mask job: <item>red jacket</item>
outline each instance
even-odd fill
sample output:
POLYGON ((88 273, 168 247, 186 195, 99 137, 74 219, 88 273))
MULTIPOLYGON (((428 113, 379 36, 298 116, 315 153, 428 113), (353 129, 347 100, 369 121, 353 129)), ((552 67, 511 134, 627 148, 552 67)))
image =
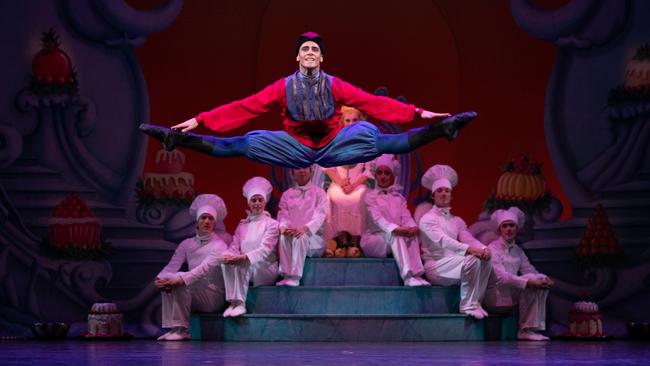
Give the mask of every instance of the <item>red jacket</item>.
POLYGON ((243 126, 251 119, 271 110, 275 106, 282 105, 283 130, 306 146, 313 148, 321 148, 331 141, 342 128, 340 121, 342 105, 352 106, 377 119, 398 124, 406 123, 414 119, 415 106, 403 103, 387 97, 373 95, 332 76, 332 94, 335 105, 335 111, 331 118, 326 120, 306 123, 288 118, 286 108, 287 103, 286 82, 284 78, 268 86, 259 92, 246 98, 220 106, 210 111, 201 113, 195 119, 216 132, 225 132, 243 126), (314 138, 310 132, 318 131, 319 139, 314 138))

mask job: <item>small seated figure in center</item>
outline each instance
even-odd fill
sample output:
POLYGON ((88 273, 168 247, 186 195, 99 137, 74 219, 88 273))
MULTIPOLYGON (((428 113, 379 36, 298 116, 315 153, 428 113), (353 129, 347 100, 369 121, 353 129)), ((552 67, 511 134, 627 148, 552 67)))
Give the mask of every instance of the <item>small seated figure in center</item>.
POLYGON ((288 189, 282 194, 279 204, 278 219, 281 236, 279 244, 280 275, 284 278, 275 285, 282 286, 298 286, 303 273, 303 269, 306 257, 321 257, 325 249, 325 243, 323 237, 324 223, 326 218, 327 204, 327 198, 324 189, 311 183, 314 165, 306 168, 293 168, 290 173, 296 185, 288 189))
MULTIPOLYGON (((364 197, 367 191, 366 181, 371 177, 369 163, 358 163, 354 164, 334 167, 325 169, 325 173, 332 181, 327 191, 330 207, 327 223, 327 238, 335 238, 337 245, 335 257, 357 257, 361 255, 359 247, 361 234, 363 233, 366 220, 365 216, 364 197)), ((365 120, 365 115, 358 109, 352 107, 342 106, 340 124, 346 126, 365 120)))
POLYGON ((224 317, 236 317, 246 313, 245 303, 250 281, 255 286, 275 284, 278 274, 277 246, 279 234, 278 224, 265 209, 272 191, 272 186, 267 179, 260 177, 253 177, 247 181, 243 187, 243 194, 247 201, 248 209, 248 217, 240 221, 227 254, 223 258, 223 275, 225 284, 226 300, 230 305, 223 314, 224 317))
POLYGON ((418 238, 419 229, 408 209, 406 200, 401 193, 402 186, 394 183, 399 170, 399 163, 392 154, 385 154, 376 159, 373 170, 376 184, 376 188, 366 194, 365 201, 367 212, 367 222, 366 229, 361 239, 361 248, 366 257, 376 257, 383 258, 392 253, 396 261, 405 286, 431 286, 422 276, 425 272, 420 255, 420 246, 418 238))

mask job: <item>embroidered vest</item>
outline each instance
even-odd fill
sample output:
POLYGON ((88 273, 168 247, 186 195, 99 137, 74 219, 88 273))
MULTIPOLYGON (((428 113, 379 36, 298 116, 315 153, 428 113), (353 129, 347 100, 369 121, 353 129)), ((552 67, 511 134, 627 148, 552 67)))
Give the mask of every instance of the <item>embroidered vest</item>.
POLYGON ((287 108, 288 116, 295 121, 325 121, 333 116, 335 108, 332 92, 332 77, 324 72, 320 71, 319 77, 310 80, 302 76, 298 70, 297 72, 285 78, 286 84, 287 108))

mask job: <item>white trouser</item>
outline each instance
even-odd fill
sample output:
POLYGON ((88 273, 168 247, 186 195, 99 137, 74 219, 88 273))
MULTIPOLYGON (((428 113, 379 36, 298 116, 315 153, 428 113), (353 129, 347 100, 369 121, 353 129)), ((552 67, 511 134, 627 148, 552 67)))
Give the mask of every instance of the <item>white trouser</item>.
MULTIPOLYGON (((507 292, 509 293, 508 299, 503 299, 501 293, 506 292, 501 290, 508 285, 501 285, 491 284, 490 288, 487 289, 484 301, 485 306, 489 309, 495 309, 496 311, 507 310, 518 304, 519 310, 519 325, 520 329, 530 328, 534 330, 546 330, 546 302, 549 291, 548 289, 538 289, 528 288, 522 289, 508 286, 507 292)), ((521 276, 528 279, 539 277, 545 278, 545 275, 537 274, 528 274, 521 276)))
POLYGON ((287 278, 299 279, 302 278, 304 265, 306 256, 313 257, 321 257, 325 249, 323 237, 305 234, 298 238, 287 235, 281 235, 279 242, 279 272, 282 277, 287 278))
POLYGON ((220 273, 216 271, 219 275, 218 281, 214 281, 200 280, 189 286, 178 286, 173 288, 170 293, 161 292, 162 298, 162 328, 182 327, 189 328, 189 317, 191 311, 202 312, 216 312, 222 310, 224 303, 224 293, 223 280, 220 273))
POLYGON ((475 309, 479 307, 485 293, 491 270, 491 261, 483 261, 472 255, 453 255, 434 260, 427 260, 424 264, 427 279, 434 285, 450 286, 460 283, 460 304, 459 308, 461 312, 475 309))
POLYGON ((366 257, 385 258, 391 251, 397 263, 402 279, 405 280, 412 277, 418 277, 424 274, 424 269, 420 255, 420 248, 419 243, 416 237, 393 236, 388 244, 385 232, 379 232, 371 233, 365 232, 361 239, 360 245, 363 252, 366 257))
POLYGON ((226 301, 230 302, 237 301, 245 303, 250 281, 254 286, 269 285, 275 284, 278 274, 278 261, 271 262, 261 261, 253 265, 249 264, 241 265, 236 265, 222 264, 223 275, 225 286, 226 301))

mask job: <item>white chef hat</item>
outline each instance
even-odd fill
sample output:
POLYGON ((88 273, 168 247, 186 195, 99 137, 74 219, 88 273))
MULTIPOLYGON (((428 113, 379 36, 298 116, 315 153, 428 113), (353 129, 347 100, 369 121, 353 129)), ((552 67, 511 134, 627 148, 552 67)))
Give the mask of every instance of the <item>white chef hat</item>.
POLYGON ((400 168, 400 163, 396 156, 392 154, 383 154, 371 163, 371 167, 373 175, 378 167, 383 166, 389 167, 393 174, 398 177, 400 168))
POLYGON ((243 192, 244 198, 245 196, 248 202, 254 195, 258 194, 263 196, 268 203, 271 193, 273 189, 271 183, 266 179, 262 177, 257 176, 250 179, 244 184, 243 188, 243 192))
POLYGON ((189 213, 197 220, 202 214, 207 213, 211 215, 215 220, 217 222, 223 221, 227 215, 227 209, 223 200, 218 196, 214 194, 201 194, 194 199, 189 209, 189 213))
POLYGON ((506 221, 512 221, 520 228, 524 225, 525 221, 525 215, 517 206, 512 206, 506 210, 504 209, 499 209, 492 213, 491 218, 491 222, 496 231, 502 223, 506 221))
POLYGON ((442 165, 438 164, 431 167, 426 171, 421 180, 421 184, 426 188, 431 190, 433 192, 440 187, 444 187, 452 189, 457 185, 458 181, 458 175, 454 169, 447 165, 442 165))

